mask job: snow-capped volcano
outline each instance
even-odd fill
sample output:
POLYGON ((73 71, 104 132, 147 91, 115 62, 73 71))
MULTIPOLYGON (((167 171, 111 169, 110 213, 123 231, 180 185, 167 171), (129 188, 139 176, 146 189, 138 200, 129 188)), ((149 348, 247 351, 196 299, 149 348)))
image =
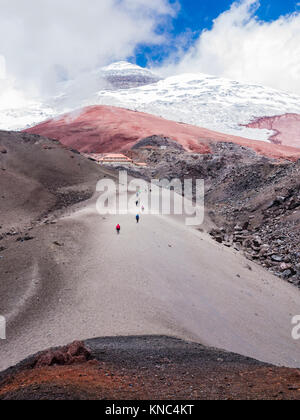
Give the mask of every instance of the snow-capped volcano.
POLYGON ((84 73, 78 77, 59 84, 56 94, 42 101, 40 100, 23 99, 21 105, 19 100, 13 108, 11 105, 5 107, 5 100, 0 107, 0 129, 7 130, 21 130, 37 124, 47 119, 65 112, 69 112, 86 104, 91 105, 98 103, 98 91, 110 92, 126 90, 156 83, 162 79, 159 76, 149 70, 121 60, 108 66, 84 73))
POLYGON ((241 83, 236 81, 200 74, 187 74, 171 77, 150 85, 123 91, 108 92, 104 91, 98 92, 98 104, 113 105, 154 114, 168 119, 191 124, 228 134, 242 136, 247 138, 267 141, 273 132, 266 130, 251 129, 244 126, 257 118, 292 113, 300 114, 300 96, 257 85, 241 83))
POLYGON ((140 67, 130 63, 121 61, 99 69, 84 73, 75 79, 60 84, 57 95, 53 98, 49 99, 48 104, 57 114, 70 111, 75 108, 81 108, 84 102, 88 105, 98 103, 98 91, 111 92, 126 90, 156 83, 162 79, 149 70, 140 67))
MULTIPOLYGON (((44 102, 30 104, 30 106, 16 109, 0 109, 0 129, 23 129, 60 114, 91 105, 111 105, 144 112, 163 117, 167 119, 190 124, 231 135, 240 136, 251 139, 268 141, 275 132, 269 129, 250 128, 245 126, 257 118, 280 116, 287 113, 300 114, 300 96, 253 84, 244 83, 202 74, 185 74, 162 79, 151 71, 127 62, 119 62, 82 75, 80 78, 61 84, 58 94, 44 102)), ((300 119, 292 131, 299 134, 299 148, 300 146, 300 119)))

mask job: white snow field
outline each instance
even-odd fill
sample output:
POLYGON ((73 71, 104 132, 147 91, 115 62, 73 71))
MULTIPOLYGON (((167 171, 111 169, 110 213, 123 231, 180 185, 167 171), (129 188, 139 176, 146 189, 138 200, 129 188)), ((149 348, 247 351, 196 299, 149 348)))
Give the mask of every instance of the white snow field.
POLYGON ((211 76, 199 73, 200 74, 185 74, 168 78, 153 84, 124 91, 98 91, 98 104, 112 105, 119 106, 160 116, 172 120, 187 123, 225 133, 254 139, 267 141, 271 134, 269 130, 252 129, 244 127, 241 124, 247 124, 256 118, 279 115, 287 113, 300 113, 300 96, 253 84, 247 84, 211 76))
POLYGON ((70 81, 61 84, 60 91, 56 96, 48 99, 45 103, 31 101, 16 108, 0 108, 0 129, 7 129, 16 130, 32 126, 44 120, 75 109, 91 105, 111 105, 149 113, 179 122, 187 123, 228 134, 259 140, 267 141, 272 133, 268 130, 252 129, 242 126, 256 118, 279 115, 287 113, 300 113, 300 96, 293 94, 254 84, 249 84, 207 75, 201 73, 179 75, 160 80, 159 76, 144 68, 125 62, 119 62, 89 73, 77 80, 70 81))

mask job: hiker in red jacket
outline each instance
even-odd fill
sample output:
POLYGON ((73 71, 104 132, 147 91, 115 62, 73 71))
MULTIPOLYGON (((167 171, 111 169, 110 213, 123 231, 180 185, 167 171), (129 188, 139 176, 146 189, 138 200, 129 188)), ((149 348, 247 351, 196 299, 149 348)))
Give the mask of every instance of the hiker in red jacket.
POLYGON ((116 227, 117 232, 119 235, 121 228, 119 224, 118 224, 116 227))

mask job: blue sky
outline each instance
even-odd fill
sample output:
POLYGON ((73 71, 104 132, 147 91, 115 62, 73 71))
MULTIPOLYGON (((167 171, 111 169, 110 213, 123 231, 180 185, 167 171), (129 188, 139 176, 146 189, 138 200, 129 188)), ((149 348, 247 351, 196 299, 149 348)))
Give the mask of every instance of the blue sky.
MULTIPOLYGON (((37 97, 50 95, 59 90, 61 80, 82 80, 97 69, 117 61, 126 60, 157 71, 164 77, 187 73, 203 73, 236 80, 256 83, 300 94, 300 0, 214 0, 88 0, 89 7, 81 0, 0 0, 0 102, 7 103, 7 95, 14 98, 16 92, 26 90, 26 95, 37 97)), ((87 90, 96 89, 89 80, 87 90)))
MULTIPOLYGON (((135 62, 141 66, 146 66, 148 62, 156 64, 162 61, 171 53, 175 50, 176 45, 172 45, 172 40, 179 36, 187 33, 189 41, 186 46, 186 49, 195 40, 198 38, 200 33, 205 29, 211 29, 214 19, 227 10, 228 10, 234 1, 222 0, 176 0, 180 5, 180 10, 175 18, 169 21, 167 25, 163 28, 169 33, 171 39, 171 43, 163 48, 160 46, 151 46, 143 45, 138 48, 136 52, 136 56, 130 57, 130 61, 135 62)), ((280 16, 290 14, 300 10, 300 0, 260 0, 260 6, 256 14, 259 19, 266 22, 277 20, 280 16)), ((175 3, 175 0, 170 0, 170 3, 175 3)), ((163 29, 161 28, 158 31, 163 29)))

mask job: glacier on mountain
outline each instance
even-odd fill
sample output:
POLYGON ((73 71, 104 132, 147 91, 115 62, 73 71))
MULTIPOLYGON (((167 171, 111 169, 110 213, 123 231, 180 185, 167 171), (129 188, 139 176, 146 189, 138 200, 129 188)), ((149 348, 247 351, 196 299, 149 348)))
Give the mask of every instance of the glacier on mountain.
POLYGON ((0 129, 23 129, 63 113, 69 112, 74 109, 92 105, 112 105, 148 113, 176 121, 191 124, 227 134, 240 136, 251 139, 268 141, 274 131, 251 128, 243 126, 258 118, 293 113, 300 114, 300 96, 249 83, 244 83, 212 76, 200 73, 179 75, 160 80, 159 76, 147 69, 125 62, 119 62, 84 75, 80 80, 69 81, 61 85, 59 94, 45 101, 31 101, 22 107, 5 109, 0 109, 0 129), (85 94, 85 86, 90 86, 90 90, 85 94))
POLYGON ((273 132, 266 130, 248 128, 244 126, 255 119, 261 117, 279 115, 287 113, 300 113, 300 96, 253 84, 248 84, 198 73, 200 74, 187 74, 171 77, 153 84, 124 91, 99 91, 97 104, 113 105, 149 113, 172 120, 187 123, 232 135, 242 136, 247 138, 267 141, 273 132))

